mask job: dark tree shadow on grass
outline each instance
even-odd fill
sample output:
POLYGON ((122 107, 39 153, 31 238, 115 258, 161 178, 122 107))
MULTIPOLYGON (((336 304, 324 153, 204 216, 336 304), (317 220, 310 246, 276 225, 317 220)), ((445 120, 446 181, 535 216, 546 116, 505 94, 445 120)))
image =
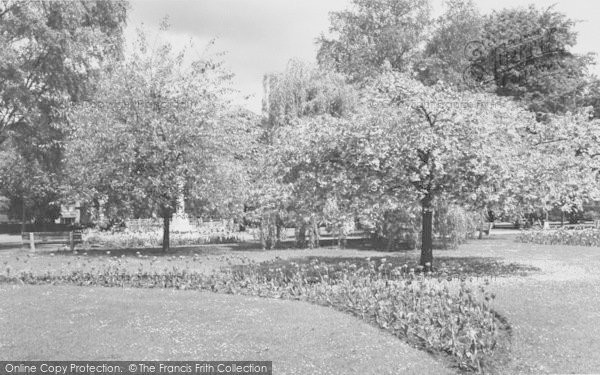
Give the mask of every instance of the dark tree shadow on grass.
MULTIPOLYGON (((447 257, 439 256, 434 259, 433 270, 436 275, 444 277, 460 278, 469 277, 495 277, 518 276, 527 276, 541 271, 541 269, 532 266, 515 263, 509 263, 503 262, 500 258, 482 257, 447 257)), ((374 263, 377 270, 383 262, 392 264, 392 268, 401 267, 405 265, 409 269, 414 269, 415 274, 422 271, 419 267, 418 257, 398 257, 394 256, 386 257, 373 257, 369 258, 355 257, 331 257, 312 256, 308 257, 301 257, 289 259, 277 259, 261 263, 260 267, 265 269, 280 268, 288 268, 292 262, 300 265, 304 264, 308 264, 315 261, 332 266, 334 270, 338 270, 343 267, 345 263, 355 264, 358 267, 368 267, 368 259, 374 263)))
MULTIPOLYGON (((419 250, 414 245, 407 241, 401 242, 395 242, 388 250, 388 241, 383 239, 359 238, 348 238, 345 246, 341 247, 338 244, 338 240, 330 237, 321 238, 319 242, 319 247, 328 248, 337 248, 350 250, 367 251, 374 251, 394 253, 401 253, 419 250)), ((286 241, 282 241, 276 249, 294 249, 303 250, 304 248, 297 247, 294 241, 288 238, 286 241)), ((438 239, 433 240, 433 250, 454 250, 456 249, 451 247, 449 241, 444 247, 444 243, 438 239)), ((473 241, 478 241, 474 239, 473 241)))
POLYGON ((73 253, 68 249, 45 248, 40 249, 43 253, 67 256, 76 256, 83 255, 95 257, 130 257, 149 256, 164 257, 202 255, 217 255, 226 254, 233 251, 237 252, 244 251, 261 251, 260 244, 244 242, 245 243, 216 244, 196 245, 171 247, 169 251, 165 252, 160 247, 144 248, 76 248, 73 253))
MULTIPOLYGON (((319 241, 319 248, 338 248, 343 250, 378 251, 386 252, 386 245, 385 241, 379 241, 368 238, 350 238, 346 240, 345 246, 339 246, 337 239, 329 237, 321 238, 319 241)), ((301 251, 309 248, 305 247, 298 247, 296 243, 293 239, 289 238, 277 244, 279 245, 273 249, 266 249, 266 251, 275 250, 288 250, 292 249, 301 251)), ((394 245, 393 249, 389 250, 390 253, 411 251, 416 250, 405 243, 399 243, 394 245)), ((441 245, 435 244, 434 249, 442 249, 441 245)), ((257 244, 258 249, 261 250, 259 244, 257 244)))

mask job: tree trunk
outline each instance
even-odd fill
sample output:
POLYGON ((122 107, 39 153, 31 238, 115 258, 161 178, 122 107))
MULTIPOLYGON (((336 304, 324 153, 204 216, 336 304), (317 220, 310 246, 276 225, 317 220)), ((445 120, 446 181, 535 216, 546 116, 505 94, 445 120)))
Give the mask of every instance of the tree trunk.
POLYGON ((264 217, 261 217, 259 227, 260 233, 260 241, 262 250, 266 250, 266 239, 265 232, 264 217))
POLYGON ((269 250, 270 250, 274 249, 276 240, 275 238, 276 236, 276 231, 274 217, 274 215, 275 214, 271 213, 267 216, 266 221, 267 242, 267 246, 269 250))
POLYGON ((347 242, 347 235, 348 235, 347 231, 346 222, 344 222, 339 226, 338 235, 338 248, 342 248, 342 249, 346 248, 347 242))
POLYGON ((170 215, 166 215, 164 216, 163 217, 163 235, 162 248, 163 252, 167 252, 169 250, 170 242, 170 215))
POLYGON ((260 228, 261 244, 263 250, 269 249, 270 250, 274 249, 279 243, 279 237, 281 233, 281 229, 279 226, 278 217, 276 213, 270 212, 261 216, 260 228))
POLYGON ((310 221, 309 238, 309 248, 318 248, 320 240, 318 223, 315 217, 313 216, 312 216, 310 221))
POLYGON ((21 231, 22 233, 25 232, 26 227, 25 229, 26 224, 25 219, 26 221, 26 214, 25 210, 26 210, 25 200, 23 196, 22 203, 22 207, 21 224, 21 231))
POLYGON ((428 263, 432 264, 433 259, 432 250, 433 209, 431 205, 431 197, 426 197, 421 201, 422 209, 422 247, 421 251, 420 264, 424 266, 428 263))
POLYGON ((303 220, 299 219, 296 222, 295 235, 296 247, 301 248, 305 248, 306 246, 306 227, 307 227, 303 220))
POLYGON ((388 230, 387 237, 388 237, 387 240, 386 250, 384 251, 390 252, 392 249, 393 243, 396 239, 394 235, 391 230, 388 230))
POLYGON ((276 221, 276 242, 279 243, 282 239, 283 229, 282 231, 283 225, 283 223, 281 219, 280 218, 279 214, 277 214, 276 221))

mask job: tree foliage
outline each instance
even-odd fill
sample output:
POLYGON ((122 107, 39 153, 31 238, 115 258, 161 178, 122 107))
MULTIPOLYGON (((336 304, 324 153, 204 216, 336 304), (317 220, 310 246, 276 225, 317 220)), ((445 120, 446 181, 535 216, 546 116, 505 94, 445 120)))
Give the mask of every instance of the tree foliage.
POLYGON ((317 58, 321 66, 332 68, 337 71, 349 75, 352 80, 359 81, 367 77, 371 77, 381 72, 385 65, 389 65, 393 70, 404 71, 410 69, 415 58, 419 52, 419 44, 423 42, 430 22, 430 4, 428 0, 352 0, 353 9, 330 13, 330 36, 321 35, 318 41, 319 49, 317 58))
POLYGON ((265 75, 264 80, 265 97, 263 104, 266 124, 268 129, 272 129, 292 124, 294 120, 303 117, 328 114, 334 117, 341 117, 348 114, 356 103, 356 92, 346 81, 344 76, 297 60, 290 60, 284 72, 265 75))
POLYGON ((85 98, 89 94, 100 71, 108 62, 121 55, 122 33, 126 17, 127 3, 121 2, 103 1, 36 1, 2 0, 0 4, 0 150, 11 155, 4 160, 2 172, 4 176, 0 189, 0 193, 10 198, 12 214, 24 219, 49 220, 56 216, 56 210, 48 211, 48 207, 57 204, 61 175, 62 142, 65 135, 60 125, 65 119, 65 108, 71 103, 85 98))
POLYGON ((36 128, 47 126, 64 113, 65 104, 85 97, 93 83, 92 77, 97 76, 105 60, 121 55, 122 35, 127 6, 125 2, 97 1, 5 1, 0 4, 0 75, 0 144, 12 133, 27 134, 30 129, 35 133, 36 128))
POLYGON ((312 211, 318 198, 306 195, 307 191, 302 190, 300 181, 287 174, 290 168, 298 167, 293 163, 297 160, 296 147, 302 144, 305 155, 300 157, 309 160, 311 151, 308 147, 315 147, 323 132, 327 132, 329 121, 318 122, 327 129, 315 132, 309 131, 303 122, 323 117, 335 121, 351 114, 357 102, 357 94, 355 89, 345 81, 345 77, 337 73, 291 59, 284 72, 265 75, 265 93, 263 117, 264 135, 260 154, 252 168, 254 178, 251 199, 248 203, 250 209, 247 216, 260 224, 264 247, 273 247, 277 244, 279 235, 285 222, 294 222, 298 228, 297 239, 299 243, 316 246, 317 240, 316 226, 321 217, 318 210, 312 211), (304 241, 307 232, 312 240, 304 241))
POLYGON ((60 211, 59 196, 55 185, 58 178, 50 171, 44 168, 36 158, 25 159, 18 150, 10 146, 10 141, 5 143, 0 153, 0 193, 5 195, 8 200, 8 216, 13 219, 21 220, 23 225, 28 221, 33 220, 39 222, 51 222, 58 217, 60 211))
MULTIPOLYGON (((568 206, 578 205, 597 196, 598 123, 590 121, 589 112, 554 117, 547 125, 537 122, 533 114, 516 101, 489 93, 459 91, 443 83, 427 86, 404 74, 390 71, 370 81, 361 92, 360 105, 348 116, 336 118, 328 115, 301 117, 290 126, 278 128, 275 133, 271 161, 280 185, 287 187, 288 208, 301 216, 325 222, 333 217, 342 221, 348 218, 361 217, 385 224, 392 217, 408 225, 420 225, 422 239, 411 239, 422 244, 422 264, 432 261, 432 235, 434 220, 438 231, 447 233, 454 228, 462 234, 463 238, 450 237, 450 241, 459 242, 480 223, 489 210, 513 213, 522 210, 559 205, 568 206)), ((382 231, 398 238, 393 227, 381 227, 382 231)))
POLYGON ((600 121, 591 119, 592 113, 588 110, 582 110, 564 115, 550 115, 546 122, 534 124, 534 128, 529 130, 527 136, 528 142, 533 147, 529 150, 530 160, 527 166, 523 166, 521 173, 521 191, 513 196, 519 196, 519 205, 525 209, 541 208, 546 212, 557 206, 567 213, 575 209, 581 209, 585 203, 600 199, 600 191, 598 187, 598 171, 600 171, 600 121))
POLYGON ((366 173, 358 180, 368 181, 370 194, 416 203, 422 207, 423 243, 421 263, 432 262, 431 249, 432 211, 437 198, 475 209, 502 202, 510 187, 520 185, 515 175, 521 165, 516 163, 522 157, 525 146, 523 135, 533 119, 529 113, 509 101, 487 94, 460 92, 441 84, 431 87, 427 87, 408 77, 389 72, 373 82, 364 98, 365 108, 363 113, 361 130, 353 135, 353 144, 362 144, 362 151, 347 159, 350 163, 347 168, 366 173))
POLYGON ((565 113, 576 109, 587 85, 588 67, 594 60, 593 54, 579 55, 570 51, 576 43, 575 21, 570 19, 564 14, 550 8, 540 9, 531 6, 527 8, 504 9, 486 17, 481 38, 481 44, 471 51, 471 57, 477 57, 475 62, 484 68, 486 76, 483 80, 492 83, 497 94, 503 96, 509 96, 524 101, 530 110, 539 113, 565 113))
POLYGON ((416 63, 415 68, 420 81, 428 85, 434 84, 441 80, 459 87, 465 87, 463 72, 470 64, 465 53, 465 48, 470 42, 478 40, 481 36, 484 20, 483 16, 475 6, 472 0, 446 0, 445 5, 445 12, 435 20, 432 32, 426 43, 421 60, 416 63))

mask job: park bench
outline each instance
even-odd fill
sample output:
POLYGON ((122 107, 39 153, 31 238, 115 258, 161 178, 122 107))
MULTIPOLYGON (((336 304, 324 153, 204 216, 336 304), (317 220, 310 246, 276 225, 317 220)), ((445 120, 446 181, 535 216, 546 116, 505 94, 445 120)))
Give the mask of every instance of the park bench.
POLYGON ((67 232, 22 232, 22 242, 24 246, 27 245, 31 250, 35 250, 35 244, 60 244, 69 245, 72 252, 76 244, 80 244, 83 242, 81 231, 71 231, 67 232))
POLYGON ((515 229, 515 223, 511 222, 497 222, 493 223, 493 229, 515 229))

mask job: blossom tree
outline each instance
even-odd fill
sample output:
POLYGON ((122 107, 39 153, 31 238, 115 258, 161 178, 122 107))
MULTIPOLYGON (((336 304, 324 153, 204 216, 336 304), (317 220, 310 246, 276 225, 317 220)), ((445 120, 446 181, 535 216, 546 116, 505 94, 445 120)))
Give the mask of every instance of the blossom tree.
POLYGON ((381 137, 368 137, 380 144, 369 148, 368 156, 370 168, 365 169, 367 178, 371 179, 375 189, 390 194, 416 198, 422 208, 422 241, 421 264, 432 263, 432 229, 434 200, 441 198, 474 208, 501 202, 511 189, 517 190, 522 182, 517 176, 527 147, 526 130, 534 121, 533 115, 512 102, 490 94, 459 92, 440 84, 427 88, 415 80, 400 74, 390 72, 383 75, 372 84, 363 99, 366 109, 362 120, 367 124, 363 126, 381 137))
POLYGON ((101 82, 94 99, 75 108, 70 120, 73 126, 67 149, 67 162, 74 192, 88 200, 97 199, 112 207, 115 215, 126 217, 134 214, 157 215, 163 219, 163 251, 169 248, 169 222, 177 207, 177 199, 183 195, 194 199, 210 198, 215 191, 222 197, 224 191, 239 194, 235 189, 243 185, 243 172, 237 162, 244 159, 253 125, 248 121, 233 121, 226 105, 227 83, 231 76, 216 62, 209 58, 191 59, 188 48, 175 55, 169 43, 148 43, 144 33, 140 32, 140 36, 130 57, 112 69, 101 82))
POLYGON ((562 211, 567 213, 577 209, 581 209, 584 203, 600 199, 600 190, 598 186, 598 172, 600 168, 600 121, 592 118, 592 108, 583 108, 575 113, 568 113, 564 115, 550 115, 548 121, 534 123, 527 133, 528 142, 531 146, 528 152, 530 163, 522 168, 522 191, 518 194, 519 200, 512 203, 521 205, 527 208, 540 208, 546 213, 555 207, 559 207, 562 211))

